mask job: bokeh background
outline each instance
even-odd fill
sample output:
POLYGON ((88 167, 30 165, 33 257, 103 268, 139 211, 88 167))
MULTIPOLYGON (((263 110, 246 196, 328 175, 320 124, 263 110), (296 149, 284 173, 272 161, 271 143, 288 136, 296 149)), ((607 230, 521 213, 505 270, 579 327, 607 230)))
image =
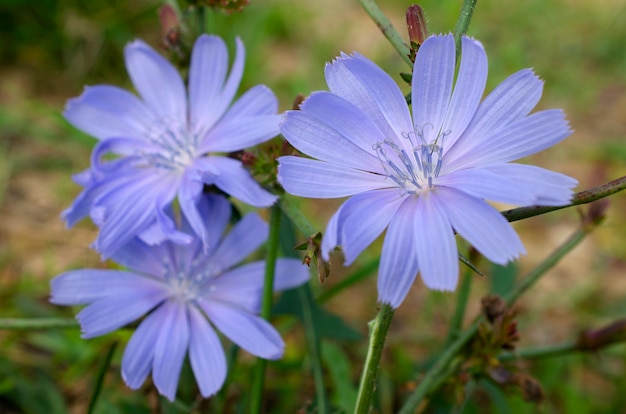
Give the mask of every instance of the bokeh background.
MULTIPOLYGON (((95 237, 95 227, 86 221, 67 231, 59 216, 81 189, 71 181, 71 175, 87 167, 94 140, 69 126, 61 116, 65 101, 80 94, 84 85, 106 83, 131 87, 123 66, 122 49, 127 42, 140 37, 158 49, 162 36, 158 15, 159 2, 151 0, 92 2, 74 0, 0 1, 0 317, 72 317, 76 310, 57 308, 47 303, 49 279, 70 268, 109 266, 87 247, 95 237)), ((564 107, 575 133, 567 140, 527 161, 578 178, 580 191, 626 174, 626 2, 622 0, 527 0, 522 2, 480 1, 468 33, 482 41, 490 60, 488 91, 516 70, 531 66, 546 82, 540 108, 564 107)), ((196 402, 192 380, 183 381, 178 403, 170 404, 158 397, 149 382, 137 393, 125 388, 118 369, 123 347, 131 333, 128 329, 85 342, 75 329, 60 331, 0 331, 0 413, 83 413, 86 409, 100 362, 112 342, 119 342, 96 411, 100 413, 185 412, 191 407, 236 412, 248 389, 247 370, 253 359, 241 352, 228 387, 215 402, 196 402)), ((247 48, 246 71, 240 92, 261 82, 275 90, 283 109, 290 109, 295 96, 324 88, 323 66, 341 51, 357 51, 371 58, 401 83, 398 73, 409 69, 354 0, 253 0, 242 14, 209 14, 209 27, 232 46, 235 35, 241 37, 247 48)), ((520 347, 554 344, 575 338, 580 330, 626 317, 626 195, 613 195, 605 223, 526 295, 519 305, 520 347)), ((518 392, 506 393, 489 384, 481 384, 460 403, 465 412, 626 413, 626 346, 618 345, 598 353, 539 360, 521 365, 543 384, 546 400, 538 406, 524 401, 518 392)), ((441 346, 454 308, 455 295, 430 292, 418 281, 392 323, 377 392, 377 412, 393 413, 419 378, 419 364, 441 346)), ((363 338, 346 335, 324 340, 324 359, 329 395, 339 413, 354 394, 366 348, 367 323, 377 312, 375 272, 323 304, 363 338)), ((577 209, 573 208, 515 223, 529 253, 514 265, 493 271, 488 263, 478 263, 491 277, 475 279, 467 320, 479 313, 479 298, 493 289, 502 291, 556 248, 579 224, 577 209)), ((267 412, 312 412, 313 382, 309 374, 303 328, 288 316, 276 319, 288 345, 284 359, 269 365, 267 412)), ((425 10, 432 34, 452 30, 461 4, 456 0, 424 0, 420 4, 425 10)), ((349 269, 342 268, 340 257, 334 259, 332 277, 321 286, 313 278, 314 292, 322 295, 345 277, 369 264, 381 249, 378 241, 349 269)), ((339 201, 307 201, 300 204, 318 230, 322 230, 339 201)), ((380 5, 405 38, 404 12, 410 1, 385 0, 380 5)))

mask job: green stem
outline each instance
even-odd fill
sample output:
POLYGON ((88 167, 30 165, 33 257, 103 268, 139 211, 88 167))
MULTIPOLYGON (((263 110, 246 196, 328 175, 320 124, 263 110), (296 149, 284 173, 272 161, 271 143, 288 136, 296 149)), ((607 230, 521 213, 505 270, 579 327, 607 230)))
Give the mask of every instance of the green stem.
POLYGON ((560 344, 547 346, 530 348, 517 350, 513 353, 502 354, 497 358, 501 361, 506 361, 522 359, 537 359, 546 358, 565 355, 570 353, 583 352, 575 341, 560 344))
POLYGON ((378 370, 387 333, 395 311, 389 304, 382 304, 380 309, 376 317, 370 324, 370 338, 368 350, 360 382, 354 414, 365 414, 369 412, 372 397, 374 393, 378 370))
POLYGON ((47 329, 75 329, 79 328, 78 322, 72 318, 0 318, 0 330, 24 330, 47 329))
MULTIPOLYGON (((426 396, 430 394, 435 388, 436 383, 441 383, 441 374, 445 371, 452 360, 473 337, 477 332, 479 323, 483 318, 477 318, 477 320, 448 347, 446 347, 444 351, 437 360, 435 364, 426 374, 414 392, 407 400, 399 413, 404 414, 414 413, 417 408, 422 402, 426 396)), ((576 231, 564 244, 560 246, 536 268, 527 275, 522 281, 505 299, 510 306, 514 304, 518 298, 532 286, 540 277, 547 272, 562 258, 581 242, 587 234, 595 228, 598 223, 591 223, 576 231)))
POLYGON ((463 36, 467 33, 471 20, 474 10, 476 6, 477 0, 464 0, 461 11, 454 30, 454 34, 456 46, 456 50, 457 62, 461 54, 461 40, 463 36))
POLYGON ((451 320, 448 336, 445 343, 448 344, 455 340, 459 335, 462 329, 462 326, 469 297, 471 290, 472 281, 474 276, 474 271, 470 268, 466 268, 461 280, 461 284, 459 288, 457 299, 455 312, 451 320))
POLYGON ((579 192, 574 195, 571 203, 563 206, 539 206, 521 207, 501 212, 509 222, 516 221, 527 218, 574 206, 589 203, 626 189, 626 175, 603 185, 579 192))
POLYGON ((300 209, 294 204, 293 198, 287 194, 284 194, 280 196, 278 204, 279 207, 283 212, 294 224, 303 235, 310 237, 314 236, 317 232, 307 219, 302 213, 300 209))
POLYGON ((196 13, 197 19, 198 31, 199 35, 206 33, 206 6, 196 5, 197 9, 197 15, 196 13))
POLYGON ((399 34, 395 29, 390 21, 380 9, 374 0, 359 0, 360 4, 373 21, 375 22, 381 31, 391 44, 398 52, 408 65, 413 69, 413 63, 410 59, 410 49, 404 42, 399 34))
MULTIPOLYGON (((279 248, 279 236, 281 212, 277 206, 271 207, 271 213, 269 227, 268 248, 266 260, 262 302, 260 316, 267 320, 271 317, 274 288, 274 278, 276 262, 279 248)), ((251 396, 251 413, 262 413, 262 399, 264 386, 265 372, 267 361, 262 358, 257 358, 257 362, 255 368, 251 396)))
POLYGON ((298 292, 303 312, 303 321, 305 329, 308 352, 311 364, 314 380, 317 404, 317 408, 316 412, 322 414, 326 414, 328 410, 325 392, 323 373, 322 367, 321 348, 316 328, 313 313, 311 312, 313 299, 310 286, 307 284, 298 288, 298 292))
POLYGON ((94 412, 96 404, 100 395, 105 376, 109 368, 110 364, 118 343, 114 342, 109 348, 105 357, 98 371, 94 388, 92 395, 89 402, 87 413, 91 414, 94 412))

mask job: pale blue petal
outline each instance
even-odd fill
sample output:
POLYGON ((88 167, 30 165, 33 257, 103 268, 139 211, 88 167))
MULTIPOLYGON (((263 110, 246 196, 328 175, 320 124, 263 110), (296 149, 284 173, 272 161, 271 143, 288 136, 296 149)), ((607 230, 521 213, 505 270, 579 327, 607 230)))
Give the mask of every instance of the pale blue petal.
POLYGON ((485 169, 504 178, 510 179, 518 184, 515 185, 528 186, 533 187, 536 197, 531 204, 545 205, 550 206, 560 206, 568 204, 573 196, 572 189, 576 187, 578 183, 577 180, 565 175, 534 166, 515 164, 502 164, 486 167, 485 169))
POLYGON ((264 85, 256 85, 247 91, 237 99, 220 120, 225 123, 236 122, 243 118, 265 115, 276 115, 278 112, 279 103, 277 98, 273 92, 269 88, 264 85))
POLYGON ((212 255, 211 263, 218 262, 221 269, 229 269, 242 261, 258 248, 259 246, 267 240, 269 227, 267 223, 262 220, 258 214, 254 213, 249 213, 240 220, 224 238, 218 248, 212 255))
MULTIPOLYGON (((361 113, 361 118, 356 117, 352 118, 348 112, 341 112, 342 107, 333 107, 331 99, 315 99, 320 94, 315 94, 305 102, 314 100, 314 104, 309 104, 309 108, 314 107, 319 100, 319 105, 327 104, 331 107, 325 109, 342 119, 345 113, 345 120, 340 123, 337 120, 311 117, 308 112, 298 111, 288 111, 281 127, 281 132, 290 143, 297 149, 308 156, 324 161, 366 171, 384 173, 382 166, 373 149, 376 142, 372 139, 368 149, 358 142, 359 136, 364 140, 370 140, 369 137, 376 137, 375 130, 364 136, 359 128, 350 128, 349 123, 353 122, 365 125, 367 118, 361 113)), ((385 138, 381 137, 378 141, 382 142, 385 138)), ((335 95, 325 94, 331 97, 335 95)))
POLYGON ((216 302, 203 301, 199 304, 209 317, 210 321, 228 338, 234 343, 248 352, 256 356, 266 359, 277 359, 281 357, 284 351, 284 344, 278 332, 268 322, 257 316, 249 313, 238 308, 216 302))
POLYGON ((425 242, 422 240, 418 240, 414 231, 414 223, 416 219, 416 203, 412 200, 407 200, 399 209, 389 224, 382 249, 378 280, 378 300, 389 305, 395 309, 399 307, 408 293, 418 273, 418 256, 416 244, 425 242))
MULTIPOLYGON (((266 265, 264 260, 244 265, 229 271, 209 281, 203 288, 203 295, 210 300, 234 305, 251 313, 259 313, 266 265)), ((290 289, 305 283, 309 280, 309 268, 298 259, 287 259, 283 258, 277 260, 275 265, 274 286, 275 291, 290 289)))
POLYGON ((341 245, 345 260, 344 266, 352 264, 359 254, 377 238, 387 226, 401 204, 406 198, 398 188, 393 189, 375 190, 357 194, 346 201, 342 207, 338 223, 339 245, 341 245))
POLYGON ((151 246, 142 241, 140 238, 133 238, 122 248, 117 250, 110 258, 120 265, 134 271, 159 278, 162 278, 163 266, 162 260, 165 256, 167 249, 166 244, 156 245, 151 246))
POLYGON ((190 122, 195 132, 201 131, 211 127, 223 114, 230 101, 221 102, 221 94, 228 68, 228 53, 225 42, 220 37, 203 34, 195 42, 191 56, 189 75, 189 98, 190 122))
POLYGON ((422 135, 426 145, 432 142, 443 133, 442 128, 450 101, 454 77, 455 65, 455 44, 453 35, 431 36, 421 45, 415 59, 411 90, 413 114, 413 122, 418 133, 422 135))
POLYGON ((178 198, 184 218, 182 229, 188 228, 194 232, 201 240, 207 254, 209 248, 214 248, 218 240, 221 236, 228 221, 230 214, 231 207, 225 197, 216 195, 204 194, 202 192, 203 183, 187 177, 193 174, 187 174, 179 188, 178 198))
POLYGON ((441 201, 440 205, 444 210, 454 229, 487 258, 493 262, 502 265, 516 258, 521 254, 526 254, 521 241, 508 221, 494 208, 485 202, 455 189, 447 188, 438 188, 435 196, 441 201))
POLYGON ((472 144, 461 147, 465 152, 455 151, 446 155, 446 165, 443 172, 470 166, 484 166, 495 163, 502 163, 516 160, 536 153, 554 145, 569 136, 572 132, 561 110, 553 109, 535 113, 527 117, 522 118, 503 129, 491 131, 472 144))
POLYGON ((206 216, 202 217, 198 208, 199 199, 200 199, 204 185, 199 179, 198 174, 191 170, 187 170, 184 175, 178 189, 178 199, 181 210, 189 226, 205 245, 208 245, 208 233, 206 226, 209 221, 206 216))
MULTIPOLYGON (((300 110, 308 116, 320 122, 332 127, 338 133, 353 144, 368 154, 373 154, 372 149, 373 145, 384 140, 386 137, 380 130, 376 124, 363 113, 360 109, 350 102, 337 95, 324 91, 319 91, 311 94, 300 106, 300 110)), ((318 142, 316 138, 314 142, 318 142)))
MULTIPOLYGON (((110 297, 114 298, 126 292, 140 292, 144 291, 151 292, 165 288, 156 281, 125 271, 97 269, 82 269, 64 273, 56 277, 50 282, 51 288, 50 302, 59 305, 72 305, 87 304, 102 299, 110 297)), ((153 257, 150 262, 155 262, 153 257)))
POLYGON ((198 168, 200 179, 206 184, 213 184, 229 195, 255 207, 267 207, 272 205, 276 201, 277 197, 262 188, 253 178, 240 161, 225 157, 214 156, 197 159, 194 165, 198 168))
POLYGON ((290 156, 278 157, 278 180, 288 193, 298 196, 312 198, 336 198, 350 196, 362 192, 375 189, 394 187, 394 183, 383 175, 357 170, 339 165, 305 158, 290 156))
POLYGON ((486 54, 480 42, 463 36, 461 63, 450 102, 448 106, 446 116, 442 130, 444 151, 451 146, 461 135, 472 120, 479 105, 484 92, 488 71, 488 63, 486 54))
POLYGON ((207 321, 204 315, 194 307, 189 307, 190 336, 189 347, 189 360, 201 394, 203 397, 208 398, 217 392, 222 386, 226 378, 227 371, 226 360, 223 348, 219 339, 213 329, 207 321))
POLYGON ((154 211, 156 221, 145 230, 139 234, 139 238, 146 243, 150 245, 156 245, 165 241, 168 240, 178 244, 190 244, 193 240, 193 236, 185 233, 178 230, 172 216, 167 214, 164 210, 167 207, 157 205, 156 209, 154 211))
POLYGON ((491 141, 501 133, 506 131, 511 124, 525 117, 537 104, 542 94, 543 82, 535 75, 531 69, 524 69, 510 76, 497 86, 483 101, 478 108, 475 116, 463 135, 446 154, 446 158, 456 159, 461 154, 470 153, 475 154, 472 150, 484 140, 491 141))
POLYGON ((222 114, 232 102, 239 86, 243 75, 245 58, 245 49, 242 41, 238 38, 236 38, 236 53, 234 61, 232 65, 231 71, 221 93, 219 102, 220 106, 215 109, 217 113, 222 114))
POLYGON ((147 286, 140 289, 130 290, 117 295, 104 297, 93 302, 77 314, 77 318, 81 326, 82 334, 82 338, 91 338, 105 334, 120 328, 144 315, 159 304, 167 297, 168 293, 163 286, 147 286))
POLYGON ((325 72, 326 81, 331 92, 349 101, 365 113, 366 117, 372 120, 386 137, 392 139, 397 138, 413 130, 413 126, 408 106, 402 93, 395 81, 371 61, 356 52, 352 57, 344 54, 331 63, 326 65, 325 72))
POLYGON ((415 214, 414 229, 416 239, 416 249, 421 276, 425 284, 429 288, 437 290, 450 291, 454 290, 457 283, 459 270, 457 249, 453 231, 450 223, 437 197, 429 191, 419 197, 415 214))
POLYGON ((142 385, 150 372, 153 362, 155 344, 162 329, 163 321, 167 314, 167 309, 160 307, 145 318, 141 323, 129 341, 124 352, 121 366, 122 372, 122 376, 126 384, 132 389, 137 389, 142 385))
POLYGON ((322 239, 321 248, 322 256, 325 261, 330 261, 329 253, 336 247, 340 245, 339 225, 342 212, 345 203, 343 203, 331 218, 328 223, 322 239))
POLYGON ((139 138, 143 138, 146 131, 145 126, 153 122, 154 115, 135 95, 118 87, 106 85, 97 85, 90 87, 86 87, 82 95, 77 98, 69 100, 63 113, 64 117, 75 127, 98 139, 121 136, 139 138))
POLYGON ((279 127, 281 116, 274 114, 269 115, 243 116, 235 120, 226 121, 220 120, 218 124, 210 131, 206 134, 198 151, 201 153, 212 152, 230 152, 237 151, 252 147, 268 140, 278 135, 280 131, 279 127))
POLYGON ((153 50, 150 46, 140 40, 136 40, 126 46, 124 52, 126 67, 134 86, 149 107, 160 117, 169 118, 178 123, 186 123, 187 103, 186 91, 181 77, 172 64, 153 50))
POLYGON ((521 182, 512 178, 495 173, 485 168, 472 168, 455 171, 437 178, 436 183, 437 186, 455 188, 475 197, 488 200, 516 205, 531 205, 536 201, 537 193, 535 186, 521 182))
POLYGON ((175 300, 171 300, 162 305, 163 312, 161 329, 158 337, 155 343, 152 374, 154 383, 159 392, 172 402, 175 398, 178 382, 182 366, 189 344, 189 321, 187 315, 187 304, 183 302, 175 300))

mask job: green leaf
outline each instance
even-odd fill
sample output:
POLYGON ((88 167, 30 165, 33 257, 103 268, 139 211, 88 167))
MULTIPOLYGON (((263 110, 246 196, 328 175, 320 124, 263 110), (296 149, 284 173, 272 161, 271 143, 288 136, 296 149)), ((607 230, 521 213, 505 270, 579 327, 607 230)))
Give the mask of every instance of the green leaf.
POLYGON ((352 369, 350 362, 345 353, 340 347, 333 343, 327 341, 322 348, 322 358, 330 374, 334 386, 332 396, 333 403, 342 410, 350 414, 354 408, 354 403, 357 397, 357 390, 350 380, 352 369))
POLYGON ((509 294, 514 288, 516 276, 518 272, 517 266, 512 262, 504 266, 494 264, 491 274, 492 274, 491 281, 491 292, 503 297, 509 294))

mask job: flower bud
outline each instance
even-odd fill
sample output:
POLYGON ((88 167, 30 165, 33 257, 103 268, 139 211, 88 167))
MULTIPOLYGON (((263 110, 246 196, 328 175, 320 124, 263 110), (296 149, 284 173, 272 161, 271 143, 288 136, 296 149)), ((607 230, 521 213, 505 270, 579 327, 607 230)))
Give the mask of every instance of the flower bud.
POLYGON ((414 4, 408 7, 406 14, 406 18, 410 42, 418 47, 423 43, 428 36, 426 22, 423 10, 419 5, 414 4))

